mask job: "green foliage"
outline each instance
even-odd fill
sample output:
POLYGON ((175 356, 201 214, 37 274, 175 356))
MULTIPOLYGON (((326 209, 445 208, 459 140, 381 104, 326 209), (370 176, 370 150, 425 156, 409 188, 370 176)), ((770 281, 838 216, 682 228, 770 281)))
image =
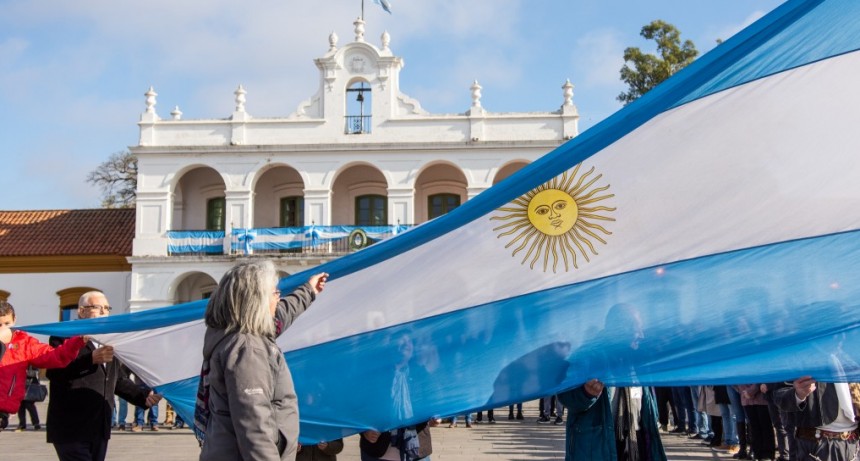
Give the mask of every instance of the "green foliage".
POLYGON ((628 84, 628 90, 620 94, 617 99, 625 104, 632 102, 692 62, 698 56, 698 51, 692 41, 688 40, 681 42, 680 31, 672 25, 661 20, 655 20, 642 28, 640 35, 646 39, 655 41, 659 56, 643 52, 637 47, 629 47, 625 49, 624 56, 625 63, 620 72, 622 81, 628 84))
POLYGON ((120 151, 112 154, 108 159, 87 175, 86 181, 101 188, 103 196, 102 206, 106 208, 129 208, 135 206, 138 169, 138 158, 129 151, 120 151))

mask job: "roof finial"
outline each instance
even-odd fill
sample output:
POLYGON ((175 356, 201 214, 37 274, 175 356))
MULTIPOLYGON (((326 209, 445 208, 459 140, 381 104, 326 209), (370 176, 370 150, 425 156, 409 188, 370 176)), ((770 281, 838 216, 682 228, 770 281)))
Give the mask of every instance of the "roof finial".
POLYGON ((385 30, 381 36, 381 40, 382 48, 383 50, 387 50, 389 49, 390 39, 390 34, 386 31, 385 30))
POLYGON ((570 81, 568 78, 565 83, 562 87, 563 91, 564 101, 563 106, 570 106, 573 104, 572 102, 574 85, 570 81))
POLYGON ((145 94, 146 98, 145 103, 146 101, 146 113, 155 113, 154 107, 157 103, 156 98, 157 94, 151 85, 149 89, 145 94))
POLYGON ((355 25, 355 42, 364 42, 365 23, 363 19, 359 16, 353 24, 355 25))
POLYGON ((472 84, 471 88, 472 106, 474 108, 481 108, 481 99, 482 95, 481 93, 482 87, 476 79, 472 84))
POLYGON ((235 92, 234 91, 236 107, 235 112, 245 112, 246 92, 241 83, 235 92))

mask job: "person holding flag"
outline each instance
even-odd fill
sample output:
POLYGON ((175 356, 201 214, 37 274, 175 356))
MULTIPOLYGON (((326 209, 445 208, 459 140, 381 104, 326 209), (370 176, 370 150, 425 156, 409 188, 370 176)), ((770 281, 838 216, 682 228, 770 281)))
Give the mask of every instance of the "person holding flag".
POLYGON ((271 261, 241 263, 230 269, 223 277, 208 303, 205 315, 206 332, 203 349, 203 362, 195 412, 195 431, 202 446, 200 461, 229 460, 278 460, 295 459, 298 443, 299 422, 297 398, 292 378, 283 355, 275 342, 275 338, 288 328, 299 315, 303 313, 325 287, 328 274, 323 272, 310 277, 308 281, 288 296, 281 297, 276 269, 271 261))

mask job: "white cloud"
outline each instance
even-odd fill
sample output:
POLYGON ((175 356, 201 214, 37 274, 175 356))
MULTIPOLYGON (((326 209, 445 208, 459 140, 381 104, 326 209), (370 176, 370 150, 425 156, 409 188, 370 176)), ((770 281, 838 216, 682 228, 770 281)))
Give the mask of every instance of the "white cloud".
POLYGON ((577 39, 571 57, 574 68, 578 70, 576 77, 576 82, 594 87, 605 86, 619 86, 619 72, 624 63, 623 54, 625 47, 622 43, 621 34, 613 30, 607 29, 600 29, 589 32, 577 39))

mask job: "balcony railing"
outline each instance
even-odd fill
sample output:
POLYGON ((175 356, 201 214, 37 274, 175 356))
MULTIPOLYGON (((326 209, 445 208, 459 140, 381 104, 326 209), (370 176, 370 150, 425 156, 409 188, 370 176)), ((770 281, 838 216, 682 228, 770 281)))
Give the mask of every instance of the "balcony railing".
MULTIPOLYGON (((405 231, 412 227, 405 225, 394 226, 313 226, 278 228, 234 229, 228 237, 231 254, 264 254, 301 257, 314 256, 337 256, 356 251, 405 231)), ((207 255, 224 253, 224 232, 196 231, 169 231, 168 235, 169 255, 207 255)))
POLYGON ((371 116, 368 115, 364 116, 345 116, 345 134, 365 134, 371 132, 371 116))

